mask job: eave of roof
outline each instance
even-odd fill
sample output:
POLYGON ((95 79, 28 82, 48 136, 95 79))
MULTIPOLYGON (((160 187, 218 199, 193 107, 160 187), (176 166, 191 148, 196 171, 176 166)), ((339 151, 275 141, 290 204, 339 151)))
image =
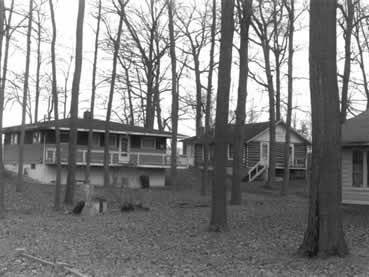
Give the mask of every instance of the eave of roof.
MULTIPOLYGON (((123 124, 116 122, 110 122, 110 132, 113 133, 120 134, 143 135, 152 136, 171 137, 172 133, 138 126, 134 126, 123 124)), ((40 122, 31 124, 26 124, 25 127, 26 130, 51 130, 55 129, 55 125, 58 124, 60 130, 69 130, 70 118, 58 120, 57 122, 53 120, 51 121, 40 122)), ((106 121, 101 120, 93 119, 92 124, 92 128, 94 132, 105 132, 106 121)), ((78 118, 77 121, 77 131, 88 131, 89 121, 88 119, 82 119, 78 118)), ((21 127, 20 125, 3 128, 4 133, 20 131, 21 127)), ((187 136, 181 134, 177 134, 179 139, 186 138, 187 136)))

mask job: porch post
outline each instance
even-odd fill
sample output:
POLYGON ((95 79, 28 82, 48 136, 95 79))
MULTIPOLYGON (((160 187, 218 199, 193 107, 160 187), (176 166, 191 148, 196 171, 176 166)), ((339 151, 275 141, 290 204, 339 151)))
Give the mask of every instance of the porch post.
POLYGON ((367 151, 364 151, 363 154, 363 187, 367 187, 368 185, 368 179, 367 162, 367 151))

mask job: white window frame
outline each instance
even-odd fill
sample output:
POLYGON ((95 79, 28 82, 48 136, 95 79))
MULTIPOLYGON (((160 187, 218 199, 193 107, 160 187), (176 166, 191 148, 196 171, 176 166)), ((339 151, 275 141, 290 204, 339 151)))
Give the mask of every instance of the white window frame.
POLYGON ((152 150, 156 149, 156 138, 154 137, 146 137, 142 136, 141 139, 141 149, 148 149, 152 150), (151 146, 144 146, 144 140, 149 140, 147 139, 153 140, 153 145, 151 146))
POLYGON ((260 142, 260 161, 264 161, 263 156, 263 146, 266 145, 267 153, 265 161, 266 166, 269 162, 269 142, 260 142))

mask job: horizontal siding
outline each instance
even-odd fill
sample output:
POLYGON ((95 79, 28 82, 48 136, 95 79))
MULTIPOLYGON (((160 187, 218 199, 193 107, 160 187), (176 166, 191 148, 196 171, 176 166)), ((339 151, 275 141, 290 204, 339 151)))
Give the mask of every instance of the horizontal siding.
POLYGON ((351 188, 352 186, 352 150, 343 150, 342 153, 342 173, 341 171, 342 177, 342 186, 351 188))
POLYGON ((260 142, 251 142, 247 144, 247 167, 249 168, 253 167, 256 163, 260 161, 260 142))
MULTIPOLYGON (((24 144, 24 162, 27 163, 42 163, 43 148, 43 144, 24 144)), ((9 145, 4 145, 4 163, 11 163, 18 162, 19 156, 19 145, 17 144, 7 144, 9 145)))
POLYGON ((355 189, 347 187, 343 187, 342 194, 342 201, 348 203, 364 203, 369 204, 369 190, 365 190, 355 189))

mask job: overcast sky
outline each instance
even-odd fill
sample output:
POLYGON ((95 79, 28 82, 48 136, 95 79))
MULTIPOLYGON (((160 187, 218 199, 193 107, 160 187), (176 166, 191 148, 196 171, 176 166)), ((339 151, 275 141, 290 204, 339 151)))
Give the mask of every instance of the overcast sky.
MULTIPOLYGON (((309 121, 310 102, 308 76, 308 14, 306 13, 299 18, 297 25, 303 30, 296 32, 295 39, 296 48, 294 65, 295 69, 294 95, 294 106, 297 107, 296 116, 298 121, 309 121)), ((60 0, 55 2, 55 7, 57 26, 57 34, 58 78, 59 85, 61 86, 62 76, 68 65, 69 57, 74 56, 76 18, 78 6, 78 1, 74 0, 60 0)), ((80 116, 89 106, 88 98, 91 88, 91 73, 93 52, 95 20, 91 14, 95 0, 87 0, 86 5, 84 31, 84 57, 81 83, 80 116)), ((267 92, 253 82, 249 82, 249 89, 247 109, 250 109, 252 105, 257 109, 267 108, 268 101, 267 92)), ((7 105, 3 121, 5 126, 20 124, 21 120, 20 108, 19 105, 7 105)), ((21 72, 24 67, 25 61, 24 54, 19 50, 14 50, 9 59, 10 67, 12 70, 21 72)), ((231 97, 230 109, 234 111, 236 104, 238 67, 234 66, 232 72, 231 97)), ((194 135, 194 121, 183 121, 179 126, 179 132, 189 135, 194 135)), ((110 61, 107 56, 100 51, 99 67, 106 71, 110 71, 110 61)), ((24 0, 16 0, 16 9, 27 9, 28 1, 24 0)), ((183 80, 185 87, 195 89, 194 84, 194 77, 183 80)), ((24 50, 26 43, 26 37, 18 35, 16 43, 21 49, 24 44, 24 50)), ((49 54, 49 43, 43 43, 44 58, 47 59, 49 54)), ((41 119, 46 112, 47 105, 45 100, 40 108, 41 111, 39 116, 41 119)), ((99 89, 101 95, 108 95, 108 85, 99 89)), ((31 75, 35 72, 36 65, 34 56, 31 65, 31 75)), ((170 103, 168 100, 163 100, 164 109, 169 111, 170 103)), ((265 112, 260 114, 259 121, 268 119, 268 114, 265 112)), ((286 77, 282 83, 283 95, 286 95, 286 77)), ((44 71, 50 70, 50 65, 46 63, 42 65, 44 71)), ((69 86, 70 88, 73 76, 73 65, 70 74, 69 86)), ((49 28, 49 19, 47 18, 45 24, 45 28, 49 28)), ((34 39, 31 45, 34 52, 36 45, 34 39)), ((102 110, 98 114, 101 118, 105 115, 102 110)), ((49 12, 48 4, 46 2, 45 11, 49 12)), ((300 5, 303 1, 297 1, 300 5)))

